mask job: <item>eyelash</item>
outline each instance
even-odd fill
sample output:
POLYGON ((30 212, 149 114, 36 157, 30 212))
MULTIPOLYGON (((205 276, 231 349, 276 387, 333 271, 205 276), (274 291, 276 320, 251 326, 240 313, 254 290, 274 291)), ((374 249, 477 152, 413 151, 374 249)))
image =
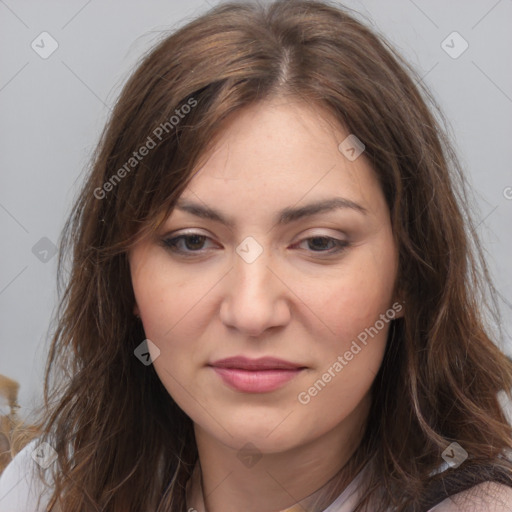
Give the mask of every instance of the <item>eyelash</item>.
MULTIPOLYGON (((190 233, 171 238, 166 238, 162 240, 164 247, 185 257, 193 257, 201 254, 202 250, 190 251, 184 251, 181 249, 177 248, 178 244, 182 241, 197 237, 206 240, 210 238, 205 235, 193 233, 190 233)), ((312 237, 308 237, 300 241, 300 243, 310 240, 325 240, 329 242, 334 242, 337 246, 336 250, 324 251, 310 251, 313 253, 322 255, 323 254, 329 256, 343 252, 350 246, 350 243, 346 241, 327 236, 314 236, 312 237)))

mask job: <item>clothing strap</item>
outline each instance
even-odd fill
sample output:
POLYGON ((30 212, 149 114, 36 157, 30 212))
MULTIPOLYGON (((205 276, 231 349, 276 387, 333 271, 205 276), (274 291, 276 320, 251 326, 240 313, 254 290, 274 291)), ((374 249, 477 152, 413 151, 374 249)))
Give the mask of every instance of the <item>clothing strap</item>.
POLYGON ((446 499, 459 493, 467 490, 477 485, 487 482, 494 482, 506 485, 512 488, 512 469, 506 469, 491 463, 484 465, 467 461, 464 465, 458 468, 450 469, 446 470, 431 482, 422 501, 422 512, 426 512, 446 499))

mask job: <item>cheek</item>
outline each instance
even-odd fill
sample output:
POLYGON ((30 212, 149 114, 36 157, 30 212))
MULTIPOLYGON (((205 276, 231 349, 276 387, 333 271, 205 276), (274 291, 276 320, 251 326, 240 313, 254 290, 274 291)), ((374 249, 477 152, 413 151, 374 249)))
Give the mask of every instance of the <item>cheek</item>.
POLYGON ((328 285, 317 289, 315 293, 316 303, 311 305, 319 312, 319 317, 329 329, 329 334, 328 338, 332 340, 335 347, 340 350, 348 350, 351 342, 359 336, 363 339, 370 328, 375 335, 372 328, 376 326, 378 331, 386 331, 390 321, 394 317, 392 308, 393 292, 395 280, 394 259, 383 253, 379 262, 375 260, 371 252, 365 254, 361 252, 334 276, 330 280, 328 285), (384 324, 381 319, 381 315, 385 316, 384 324))
POLYGON ((194 411, 195 401, 191 400, 191 396, 198 396, 198 392, 191 377, 194 368, 201 364, 200 359, 201 355, 194 342, 194 329, 189 320, 197 303, 197 295, 186 286, 177 294, 173 285, 160 274, 158 280, 149 279, 144 286, 136 292, 137 299, 146 337, 154 343, 160 351, 159 355, 153 362, 154 368, 161 382, 177 404, 190 415, 199 414, 200 410, 194 411))
MULTIPOLYGON (((390 327, 395 314, 389 304, 389 295, 384 287, 378 292, 372 279, 362 281, 356 280, 353 288, 346 283, 345 294, 341 300, 339 294, 332 294, 337 298, 337 302, 323 310, 325 321, 329 326, 331 331, 328 337, 323 339, 322 346, 315 349, 318 364, 297 397, 298 401, 312 416, 325 415, 325 411, 332 411, 324 422, 332 426, 343 420, 350 412, 355 410, 369 391, 382 363, 390 327)), ((315 431, 327 427, 323 423, 310 427, 315 431)))
POLYGON ((310 379, 312 387, 305 391, 311 396, 323 395, 313 399, 318 407, 338 407, 341 402, 344 410, 353 408, 368 391, 381 365, 387 341, 390 325, 395 315, 392 303, 396 272, 395 257, 392 246, 383 244, 378 251, 371 247, 358 251, 356 257, 345 260, 344 264, 330 280, 328 286, 318 287, 312 297, 316 297, 316 303, 310 308, 320 312, 318 316, 328 328, 327 335, 322 338, 322 347, 316 346, 317 356, 321 361, 314 376, 310 379))
MULTIPOLYGON (((176 269, 171 269, 168 263, 161 258, 155 258, 141 265, 132 274, 132 281, 135 297, 147 337, 158 345, 166 343, 168 339, 172 339, 176 332, 180 331, 180 338, 187 338, 186 328, 189 324, 189 320, 200 305, 206 290, 211 288, 206 277, 202 279, 188 279, 176 272, 176 269)), ((190 332, 190 337, 194 333, 190 332)))
POLYGON ((155 256, 140 264, 132 273, 132 283, 146 338, 151 340, 158 348, 161 354, 154 360, 153 365, 160 379, 168 391, 179 404, 187 401, 187 394, 184 390, 184 386, 190 391, 190 375, 194 368, 204 365, 204 354, 198 348, 196 341, 200 320, 203 316, 202 300, 206 301, 205 290, 211 289, 214 284, 208 285, 208 279, 188 279, 178 273, 159 257, 155 256))

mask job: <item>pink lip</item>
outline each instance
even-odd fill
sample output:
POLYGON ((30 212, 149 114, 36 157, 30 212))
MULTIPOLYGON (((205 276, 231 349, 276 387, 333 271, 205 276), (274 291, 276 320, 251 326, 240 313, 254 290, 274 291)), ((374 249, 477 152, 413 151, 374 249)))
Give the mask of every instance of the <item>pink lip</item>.
POLYGON ((286 361, 274 358, 267 357, 256 359, 249 359, 242 356, 229 358, 216 361, 210 365, 223 380, 228 385, 236 390, 248 393, 260 393, 272 391, 281 387, 301 372, 305 367, 286 361))

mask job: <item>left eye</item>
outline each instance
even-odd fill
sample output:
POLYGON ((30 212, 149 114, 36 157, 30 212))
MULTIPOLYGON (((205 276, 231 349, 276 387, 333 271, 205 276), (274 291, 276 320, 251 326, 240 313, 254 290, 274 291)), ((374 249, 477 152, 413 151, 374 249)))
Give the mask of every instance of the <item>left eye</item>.
MULTIPOLYGON (((201 253, 204 249, 204 244, 207 240, 211 240, 207 236, 199 234, 184 234, 176 237, 164 239, 163 244, 168 248, 174 252, 181 253, 185 255, 191 255, 191 253, 201 253)), ((307 242, 310 252, 333 254, 343 251, 349 244, 347 241, 337 239, 332 237, 324 236, 317 236, 304 239, 294 246, 307 242)))
POLYGON ((334 253, 344 249, 348 244, 346 241, 336 239, 331 237, 323 236, 317 236, 313 237, 310 237, 303 240, 299 243, 308 242, 308 247, 312 248, 312 252, 325 252, 334 253), (330 248, 326 247, 330 244, 331 245, 330 250, 324 250, 330 248))

